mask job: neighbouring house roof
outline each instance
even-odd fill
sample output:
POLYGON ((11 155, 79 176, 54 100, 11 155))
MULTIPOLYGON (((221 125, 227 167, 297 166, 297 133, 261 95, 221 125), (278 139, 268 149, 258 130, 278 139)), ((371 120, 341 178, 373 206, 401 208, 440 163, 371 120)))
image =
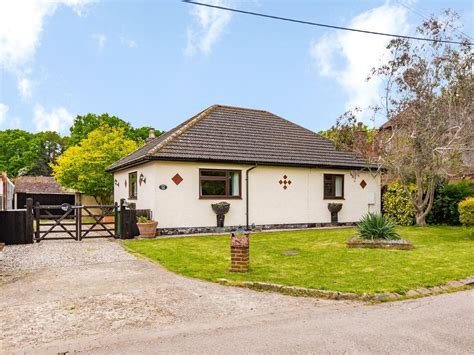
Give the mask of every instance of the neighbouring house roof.
POLYGON ((269 112, 260 110, 218 105, 214 105, 194 116, 173 129, 155 139, 107 168, 111 172, 116 171, 152 160, 181 161, 230 162, 236 163, 269 165, 346 168, 358 168, 377 167, 367 163, 363 158, 352 152, 336 150, 333 142, 320 135, 269 112))
POLYGON ((74 190, 66 189, 57 183, 53 177, 43 176, 19 176, 14 179, 15 189, 16 193, 43 194, 73 194, 76 192, 74 190))

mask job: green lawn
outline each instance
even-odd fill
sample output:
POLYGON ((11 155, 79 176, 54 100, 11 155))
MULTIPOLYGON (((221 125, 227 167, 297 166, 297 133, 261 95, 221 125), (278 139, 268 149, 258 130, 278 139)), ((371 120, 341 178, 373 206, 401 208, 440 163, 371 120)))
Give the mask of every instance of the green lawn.
POLYGON ((320 289, 361 293, 392 292, 404 293, 408 290, 426 286, 433 286, 474 275, 474 240, 466 229, 459 227, 398 227, 400 235, 414 243, 415 249, 408 251, 372 249, 348 249, 344 243, 354 234, 354 229, 313 230, 252 234, 250 244, 250 259, 251 271, 246 274, 229 273, 230 255, 229 236, 217 236, 125 241, 125 245, 132 250, 158 262, 171 271, 188 276, 213 281, 220 278, 237 281, 258 281, 320 289), (298 255, 285 255, 281 252, 288 250, 299 251, 298 255))

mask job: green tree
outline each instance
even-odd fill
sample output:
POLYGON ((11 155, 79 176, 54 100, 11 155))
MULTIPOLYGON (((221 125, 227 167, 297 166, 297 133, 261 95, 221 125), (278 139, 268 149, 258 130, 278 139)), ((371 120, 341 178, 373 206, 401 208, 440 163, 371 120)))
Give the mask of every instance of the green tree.
POLYGON ((369 128, 367 124, 358 123, 356 115, 360 110, 356 108, 352 111, 348 111, 336 119, 336 124, 326 130, 319 132, 322 136, 333 141, 335 145, 336 149, 343 150, 355 151, 365 156, 368 152, 375 137, 377 132, 377 129, 369 128), (365 141, 361 142, 357 142, 356 136, 358 132, 365 132, 365 141))
POLYGON ((66 137, 62 137, 56 132, 50 131, 36 133, 34 138, 38 151, 38 159, 28 172, 28 175, 40 176, 41 175, 46 176, 50 176, 52 172, 51 166, 62 153, 67 139, 66 137))
POLYGON ((7 171, 10 176, 27 175, 37 176, 42 175, 49 176, 51 172, 50 163, 55 161, 58 155, 62 153, 65 139, 55 132, 42 132, 35 134, 18 129, 10 130, 0 131, 0 142, 3 142, 0 146, 0 171, 7 171))
POLYGON ((467 39, 451 30, 458 27, 459 19, 456 14, 448 11, 440 18, 429 18, 417 27, 417 33, 420 37, 429 38, 432 42, 411 41, 407 39, 392 39, 387 47, 391 59, 371 71, 370 78, 382 79, 385 84, 383 107, 375 107, 375 111, 385 112, 386 120, 392 120, 393 124, 388 134, 380 139, 380 148, 379 163, 393 176, 400 180, 415 210, 416 225, 425 225, 427 216, 433 205, 436 186, 440 181, 462 172, 461 155, 473 149, 474 135, 474 123, 473 119, 474 103, 472 96, 474 85, 472 68, 474 61, 472 47, 467 39), (457 40, 463 44, 456 45, 446 41, 457 40), (416 189, 410 191, 409 184, 415 182, 416 189))
MULTIPOLYGON (((127 122, 116 116, 111 116, 107 113, 99 115, 89 113, 82 116, 78 115, 75 119, 73 124, 70 129, 71 135, 68 144, 69 147, 79 144, 82 140, 86 138, 89 133, 102 126, 107 125, 110 127, 123 129, 125 136, 141 144, 148 137, 148 133, 151 127, 133 128, 130 123, 127 122)), ((157 137, 163 132, 158 130, 154 130, 157 137)))
POLYGON ((62 186, 67 187, 94 197, 98 204, 111 204, 113 201, 113 176, 109 173, 105 171, 106 167, 130 153, 138 148, 138 143, 126 136, 124 128, 113 128, 105 125, 90 132, 80 143, 69 148, 58 158, 55 164, 51 164, 53 171, 53 176, 62 186))
POLYGON ((25 167, 29 169, 36 159, 37 155, 36 147, 33 134, 17 129, 0 131, 0 171, 7 171, 10 176, 17 176, 19 171, 25 167))

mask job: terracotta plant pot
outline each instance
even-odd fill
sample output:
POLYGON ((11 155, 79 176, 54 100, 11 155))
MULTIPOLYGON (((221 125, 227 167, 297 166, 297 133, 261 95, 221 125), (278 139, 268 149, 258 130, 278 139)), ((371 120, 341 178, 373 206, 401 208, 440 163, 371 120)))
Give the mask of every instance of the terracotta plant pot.
POLYGON ((152 222, 142 223, 137 223, 137 227, 138 227, 140 233, 140 237, 147 238, 154 238, 156 235, 156 230, 158 223, 159 222, 153 221, 152 222))
POLYGON ((104 218, 102 220, 103 223, 115 223, 115 216, 111 215, 112 216, 104 216, 104 218))

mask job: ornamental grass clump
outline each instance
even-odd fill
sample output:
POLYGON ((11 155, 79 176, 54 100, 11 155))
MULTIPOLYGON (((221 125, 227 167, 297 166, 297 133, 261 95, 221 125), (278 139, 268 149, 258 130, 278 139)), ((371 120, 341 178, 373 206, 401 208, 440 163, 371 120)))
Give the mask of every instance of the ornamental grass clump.
POLYGON ((395 224, 394 224, 386 219, 380 214, 376 213, 368 213, 360 221, 357 226, 357 238, 367 240, 400 240, 400 236, 398 234, 395 230, 395 224))

